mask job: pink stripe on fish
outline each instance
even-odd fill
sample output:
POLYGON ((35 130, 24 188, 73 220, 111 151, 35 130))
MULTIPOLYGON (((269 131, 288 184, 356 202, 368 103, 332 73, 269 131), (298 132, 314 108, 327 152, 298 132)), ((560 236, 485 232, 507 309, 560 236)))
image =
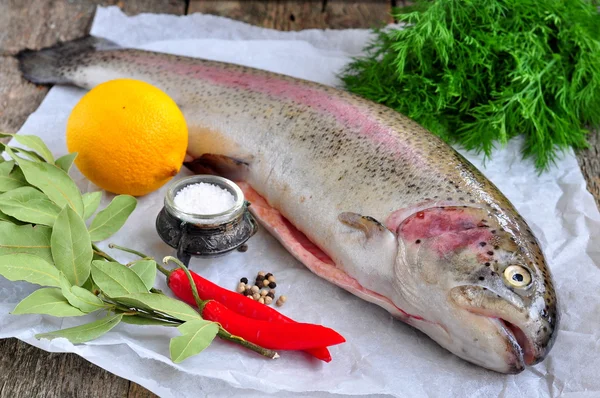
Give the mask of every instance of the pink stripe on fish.
POLYGON ((128 61, 155 67, 160 67, 174 73, 198 79, 204 79, 218 85, 230 88, 240 88, 279 98, 293 101, 319 111, 323 114, 333 116, 337 122, 348 127, 354 127, 358 129, 360 134, 366 137, 371 141, 382 146, 390 151, 399 155, 405 155, 409 153, 414 159, 414 149, 399 140, 394 130, 380 123, 370 115, 365 114, 364 109, 360 108, 317 88, 299 85, 294 82, 237 70, 227 69, 220 66, 212 66, 208 64, 192 64, 172 63, 166 60, 136 57, 132 56, 128 61))

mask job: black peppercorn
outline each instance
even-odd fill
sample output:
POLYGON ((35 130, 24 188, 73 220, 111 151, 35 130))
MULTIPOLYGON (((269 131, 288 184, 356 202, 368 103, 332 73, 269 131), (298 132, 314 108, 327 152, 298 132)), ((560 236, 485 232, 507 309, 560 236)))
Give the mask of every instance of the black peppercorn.
POLYGON ((249 288, 247 288, 244 292, 245 295, 252 295, 253 293, 251 289, 249 288))
POLYGON ((265 276, 265 279, 267 279, 274 274, 270 273, 267 273, 265 276))
POLYGON ((263 275, 258 275, 256 279, 257 284, 258 282, 262 282, 265 278, 265 276, 263 275))
POLYGON ((276 284, 275 282, 271 282, 268 284, 269 288, 273 289, 276 288, 276 284))
POLYGON ((245 277, 244 277, 240 279, 240 282, 246 284, 248 283, 248 279, 245 277))
POLYGON ((271 292, 267 293, 267 296, 272 298, 273 300, 275 295, 275 294, 271 292))

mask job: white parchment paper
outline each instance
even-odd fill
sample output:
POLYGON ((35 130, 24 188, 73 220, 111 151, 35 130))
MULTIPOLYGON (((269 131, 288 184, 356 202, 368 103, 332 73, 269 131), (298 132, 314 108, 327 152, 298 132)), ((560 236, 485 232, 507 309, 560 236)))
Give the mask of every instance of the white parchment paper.
MULTIPOLYGON (((279 396, 384 395, 407 397, 433 396, 510 397, 587 397, 600 396, 600 216, 572 153, 566 154, 551 171, 538 176, 531 163, 520 160, 519 141, 515 140, 508 147, 495 152, 492 160, 483 165, 481 156, 462 152, 505 193, 530 224, 540 241, 554 276, 562 313, 561 330, 553 350, 544 362, 515 376, 497 374, 469 364, 447 352, 423 334, 391 318, 385 311, 319 279, 290 256, 273 238, 262 230, 251 239, 249 251, 214 260, 192 260, 191 269, 232 290, 241 276, 253 277, 260 270, 274 272, 278 279, 278 291, 289 296, 282 312, 301 321, 321 323, 336 329, 347 338, 348 343, 332 348, 333 363, 325 364, 300 353, 286 353, 277 361, 266 360, 218 340, 202 354, 175 365, 168 359, 168 340, 178 332, 168 328, 120 325, 104 336, 87 344, 75 346, 65 340, 37 341, 34 334, 83 323, 83 318, 60 319, 48 316, 9 316, 17 302, 35 289, 31 284, 10 282, 0 277, 0 337, 15 337, 48 351, 75 353, 116 374, 134 381, 164 397, 205 396, 263 396, 275 393, 279 396)), ((336 74, 351 56, 358 54, 370 35, 365 30, 282 32, 259 28, 218 17, 197 14, 183 17, 146 14, 128 18, 117 8, 98 8, 91 34, 108 38, 123 45, 244 64, 332 85, 337 85, 336 74)), ((31 115, 19 133, 42 135, 57 157, 66 153, 64 134, 67 116, 85 91, 70 87, 54 87, 36 112, 31 115)), ((110 240, 142 251, 159 258, 174 253, 155 233, 154 220, 162 205, 165 188, 139 199, 138 206, 125 227, 110 240)), ((85 190, 97 189, 75 172, 80 187, 85 190)), ((117 258, 128 261, 131 257, 111 252, 117 258)), ((160 277, 156 287, 168 290, 160 277)), ((176 179, 188 174, 183 170, 176 179)))

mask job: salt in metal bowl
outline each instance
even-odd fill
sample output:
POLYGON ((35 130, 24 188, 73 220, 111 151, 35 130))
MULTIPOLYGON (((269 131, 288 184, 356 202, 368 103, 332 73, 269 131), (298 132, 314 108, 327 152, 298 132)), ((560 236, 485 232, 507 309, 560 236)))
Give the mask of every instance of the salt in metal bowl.
POLYGON ((257 232, 258 226, 257 222, 248 210, 250 203, 245 200, 243 192, 234 182, 221 177, 210 175, 197 175, 181 179, 171 184, 164 199, 164 206, 159 213, 156 220, 156 230, 163 241, 177 250, 177 258, 187 266, 192 256, 208 258, 222 256, 235 250, 246 251, 246 241, 257 232), (233 196, 235 200, 233 207, 221 213, 215 214, 198 214, 186 213, 175 205, 174 198, 180 190, 189 185, 202 182, 216 185, 229 191, 233 196))

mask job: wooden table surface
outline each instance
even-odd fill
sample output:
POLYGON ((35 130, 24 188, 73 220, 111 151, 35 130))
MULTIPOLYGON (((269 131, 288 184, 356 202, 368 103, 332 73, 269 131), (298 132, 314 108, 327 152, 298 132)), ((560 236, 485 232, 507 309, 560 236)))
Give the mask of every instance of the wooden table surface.
MULTIPOLYGON (((311 28, 368 28, 391 22, 389 11, 393 5, 402 5, 402 0, 356 0, 268 1, 246 0, 237 1, 223 0, 38 0, 32 1, 0 0, 0 131, 17 132, 30 113, 35 110, 48 92, 48 88, 37 86, 23 80, 20 76, 13 54, 24 48, 36 49, 85 35, 89 30, 96 6, 116 5, 129 15, 134 15, 142 12, 175 14, 180 15, 199 12, 225 16, 252 24, 282 30, 297 30, 311 28)), ((0 340, 0 398, 7 397, 151 397, 155 395, 138 385, 118 377, 88 362, 75 354, 51 354, 14 339, 0 340)), ((577 155, 590 191, 600 207, 600 139, 596 133, 590 140, 592 145, 589 149, 577 155)))

